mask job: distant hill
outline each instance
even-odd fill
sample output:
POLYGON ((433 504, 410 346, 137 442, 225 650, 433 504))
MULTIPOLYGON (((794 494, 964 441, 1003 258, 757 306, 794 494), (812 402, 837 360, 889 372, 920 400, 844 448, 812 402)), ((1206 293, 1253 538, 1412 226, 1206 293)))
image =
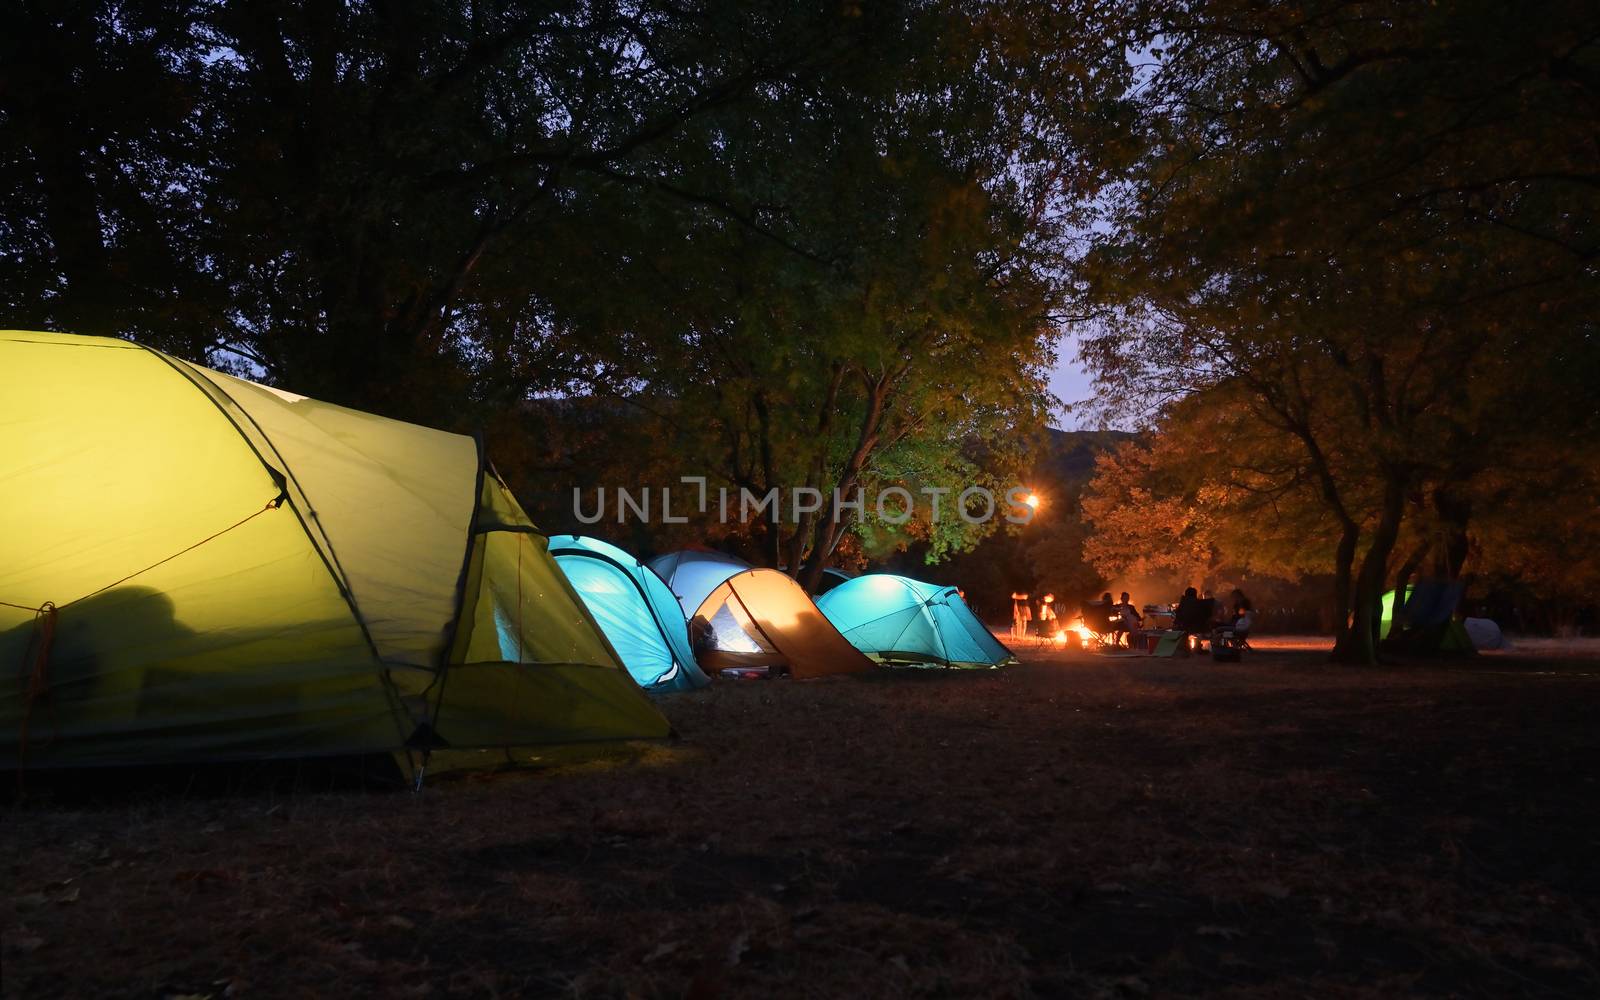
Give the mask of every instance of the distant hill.
POLYGON ((1084 482, 1092 475, 1097 454, 1137 437, 1135 433, 1123 431, 1067 431, 1049 428, 1046 451, 1034 465, 1035 476, 1045 479, 1076 483, 1084 482))

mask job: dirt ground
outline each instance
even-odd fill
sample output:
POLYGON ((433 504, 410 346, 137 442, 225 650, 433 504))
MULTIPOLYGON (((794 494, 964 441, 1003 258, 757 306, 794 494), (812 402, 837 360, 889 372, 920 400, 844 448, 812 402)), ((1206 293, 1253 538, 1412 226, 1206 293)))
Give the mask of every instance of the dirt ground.
POLYGON ((404 997, 1395 996, 1600 997, 1600 662, 1578 657, 1485 656, 1469 664, 1364 670, 1326 666, 1315 643, 1265 644, 1241 665, 1026 651, 1022 667, 992 672, 901 671, 817 682, 731 682, 661 701, 683 738, 529 772, 437 780, 423 792, 255 789, 210 796, 126 789, 103 801, 34 794, 7 807, 0 839, 10 880, 3 904, 5 997, 404 997))

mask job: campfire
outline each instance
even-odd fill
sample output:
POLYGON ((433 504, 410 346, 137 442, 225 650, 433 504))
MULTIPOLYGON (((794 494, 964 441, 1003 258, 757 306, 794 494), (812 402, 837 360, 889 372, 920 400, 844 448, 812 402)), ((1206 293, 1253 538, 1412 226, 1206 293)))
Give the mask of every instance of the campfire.
POLYGON ((1053 637, 1054 644, 1058 647, 1074 646, 1078 648, 1088 648, 1091 633, 1088 628, 1081 623, 1067 626, 1056 632, 1053 637))

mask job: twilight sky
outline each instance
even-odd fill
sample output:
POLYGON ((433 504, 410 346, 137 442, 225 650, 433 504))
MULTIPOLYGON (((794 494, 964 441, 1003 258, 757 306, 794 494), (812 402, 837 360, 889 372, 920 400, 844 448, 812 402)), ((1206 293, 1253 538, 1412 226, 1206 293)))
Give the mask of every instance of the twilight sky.
MULTIPOLYGON (((1085 399, 1093 394, 1089 375, 1076 359, 1077 346, 1069 333, 1062 340, 1058 347, 1059 360, 1050 378, 1050 388, 1053 394, 1065 403, 1069 403, 1085 399)), ((1062 415, 1058 413, 1051 423, 1060 429, 1067 430, 1083 429, 1079 415, 1062 415)))

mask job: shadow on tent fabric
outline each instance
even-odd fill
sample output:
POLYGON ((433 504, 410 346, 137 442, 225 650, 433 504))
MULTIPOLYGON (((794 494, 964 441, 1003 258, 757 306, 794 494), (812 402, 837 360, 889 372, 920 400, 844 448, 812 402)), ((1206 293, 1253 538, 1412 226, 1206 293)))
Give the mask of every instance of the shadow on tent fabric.
POLYGON ((13 681, 0 690, 0 729, 17 742, 19 757, 26 759, 29 749, 45 748, 64 730, 94 731, 124 724, 139 714, 147 664, 160 657, 151 651, 189 640, 196 634, 177 620, 172 597, 151 587, 130 585, 116 587, 71 603, 0 633, 0 663, 8 666, 13 681))
POLYGON ((316 625, 196 628, 168 592, 144 585, 123 585, 63 605, 48 624, 42 619, 22 623, 0 634, 0 668, 7 676, 0 684, 0 762, 28 773, 58 767, 121 767, 133 764, 194 766, 249 757, 291 759, 322 754, 339 757, 362 752, 359 744, 342 746, 319 743, 316 736, 350 716, 349 705, 384 704, 375 669, 337 664, 337 681, 353 676, 354 698, 337 689, 330 698, 322 663, 310 671, 284 665, 278 654, 316 625), (39 657, 43 627, 50 630, 47 656, 39 657))
POLYGON ((7 803, 114 804, 174 795, 217 796, 407 788, 393 754, 66 768, 30 768, 30 751, 43 756, 62 734, 113 730, 152 714, 170 714, 176 706, 162 704, 170 690, 163 685, 160 650, 193 643, 200 635, 180 621, 170 595, 147 586, 120 586, 68 604, 48 624, 43 615, 0 633, 0 660, 8 677, 0 696, 0 732, 16 742, 20 764, 13 780, 0 783, 0 798, 7 803))

